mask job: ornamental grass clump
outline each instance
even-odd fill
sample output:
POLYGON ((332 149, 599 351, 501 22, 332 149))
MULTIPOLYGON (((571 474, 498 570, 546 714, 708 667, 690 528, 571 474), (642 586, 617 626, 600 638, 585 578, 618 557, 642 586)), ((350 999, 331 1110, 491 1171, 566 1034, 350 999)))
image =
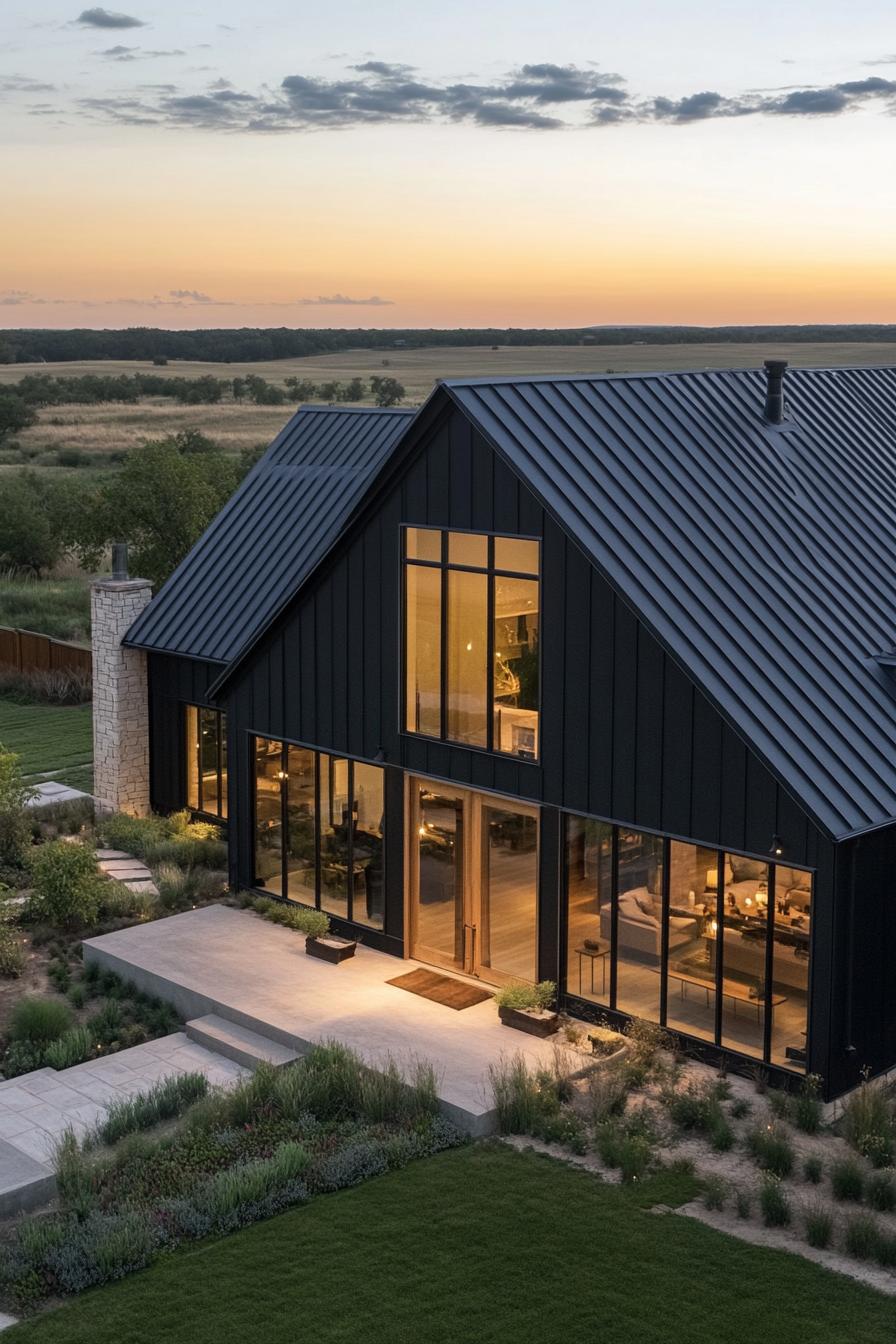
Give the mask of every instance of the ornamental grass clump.
POLYGON ((85 1027, 75 1027, 50 1043, 44 1053, 44 1065, 57 1070, 63 1070, 84 1062, 94 1054, 94 1042, 90 1031, 85 1027))
POLYGON ((816 1249, 826 1249, 830 1244, 833 1236, 834 1224, 834 1219, 829 1207, 820 1201, 807 1207, 804 1213, 804 1228, 806 1241, 809 1246, 816 1249))
POLYGON ((810 1155, 805 1160, 803 1168, 803 1174, 806 1181, 811 1184, 818 1185, 822 1180, 824 1168, 821 1160, 818 1156, 810 1155))
POLYGON ((710 1175, 705 1178, 703 1188, 703 1201, 706 1208, 712 1211, 720 1211, 724 1209, 729 1193, 728 1181, 717 1175, 710 1175))
POLYGON ((844 1230, 844 1247, 847 1253, 859 1259, 866 1260, 874 1257, 880 1235, 878 1223, 869 1213, 861 1212, 853 1215, 847 1220, 844 1230))
POLYGON ((865 1187, 865 1196, 870 1207, 876 1211, 886 1213, 896 1209, 896 1181, 892 1170, 880 1170, 872 1173, 867 1179, 865 1187))
POLYGON ((586 1077, 586 1099, 590 1121, 594 1125, 602 1124, 605 1120, 620 1116, 624 1113, 628 1102, 630 1086, 626 1071, 612 1065, 596 1070, 586 1077))
POLYGON ((330 933, 330 918, 324 911, 303 907, 298 907, 266 898, 257 898, 251 907, 266 920, 294 930, 312 938, 324 938, 330 933))
POLYGON ((507 1134, 531 1134, 543 1105, 536 1077, 529 1069, 525 1057, 519 1052, 510 1057, 502 1056, 498 1062, 489 1065, 488 1075, 497 1114, 499 1132, 507 1134))
POLYGON ((73 1027, 73 1015, 67 1004, 58 1000, 29 996, 20 1000, 13 1008, 8 1025, 8 1036, 13 1041, 22 1041, 44 1047, 62 1036, 73 1027))
POLYGON ((746 1138, 747 1148, 759 1169, 779 1179, 785 1179, 793 1173, 795 1159, 795 1153, 793 1145, 786 1131, 776 1123, 770 1123, 764 1127, 758 1126, 750 1131, 746 1138))
POLYGON ((499 989, 495 996, 497 1007, 513 1010, 546 1012, 551 1010, 556 998, 557 986, 554 981, 544 980, 535 985, 523 983, 505 985, 499 989))
POLYGON ((814 1135, 820 1129, 823 1110, 821 1099, 821 1077, 815 1074, 808 1074, 802 1080, 798 1094, 794 1100, 792 1110, 794 1122, 801 1131, 814 1135))
POLYGON ((840 1127, 842 1134, 853 1147, 876 1167, 893 1166, 896 1153, 896 1122, 893 1105, 889 1091, 879 1084, 871 1084, 866 1074, 861 1085, 845 1102, 840 1127))
POLYGON ((94 1168, 86 1157, 73 1131, 69 1129, 63 1132, 56 1145, 54 1164, 59 1198, 63 1210, 74 1215, 78 1219, 84 1219, 97 1206, 97 1192, 94 1168))
POLYGON ((791 1213, 789 1201, 780 1179, 771 1173, 767 1173, 760 1187, 759 1196, 760 1209, 764 1225, 770 1228, 778 1228, 788 1226, 791 1220, 791 1213))
POLYGON ((194 1103, 207 1095, 209 1088, 208 1079, 200 1072, 171 1075, 157 1082, 147 1092, 113 1102, 108 1108, 105 1116, 92 1133, 90 1142, 112 1144, 129 1134, 151 1128, 165 1120, 178 1116, 194 1103))
POLYGON ((216 1222, 245 1205, 255 1204, 302 1176, 308 1169, 311 1157, 299 1143, 288 1142, 281 1145, 270 1158, 242 1163, 215 1174, 196 1191, 193 1198, 196 1206, 216 1222))
POLYGON ((848 1156, 837 1160, 831 1164, 829 1172, 832 1191, 837 1201, 847 1201, 860 1202, 864 1192, 865 1178, 861 1164, 856 1158, 848 1156))
POLYGON ((674 1125, 681 1131, 698 1133, 706 1137, 715 1151, 728 1151, 734 1146, 734 1133, 724 1113, 719 1093, 719 1087, 717 1082, 701 1083, 692 1082, 684 1089, 680 1091, 674 1089, 664 1092, 662 1097, 674 1125))

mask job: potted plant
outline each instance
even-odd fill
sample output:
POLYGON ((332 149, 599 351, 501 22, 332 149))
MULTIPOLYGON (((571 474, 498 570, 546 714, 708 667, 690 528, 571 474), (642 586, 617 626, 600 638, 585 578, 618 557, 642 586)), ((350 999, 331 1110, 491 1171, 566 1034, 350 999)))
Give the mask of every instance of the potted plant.
POLYGON ((499 990, 496 996, 500 1020, 503 1024, 539 1037, 546 1037, 558 1031, 560 1017, 552 1008, 556 995, 556 984, 551 981, 543 981, 535 985, 521 983, 508 985, 499 990))
POLYGON ((334 964, 338 964, 354 955, 357 945, 357 941, 344 939, 330 934, 330 919, 323 911, 312 909, 298 909, 290 912, 292 926, 306 935, 305 950, 307 954, 334 964))

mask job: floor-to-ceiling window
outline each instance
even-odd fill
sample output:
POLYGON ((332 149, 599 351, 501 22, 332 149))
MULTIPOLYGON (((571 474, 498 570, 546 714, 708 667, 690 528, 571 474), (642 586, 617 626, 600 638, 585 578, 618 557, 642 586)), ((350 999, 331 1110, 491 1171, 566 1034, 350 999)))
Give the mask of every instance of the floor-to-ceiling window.
POLYGON ((802 1069, 806 1061, 812 880, 809 872, 751 857, 617 827, 585 817, 566 818, 566 993, 625 1013, 660 1023, 669 1029, 784 1068, 802 1069))
POLYGON ((227 758, 226 717, 221 711, 208 707, 186 704, 185 709, 186 801, 188 809, 224 820, 227 814, 227 758))
POLYGON ((382 929, 384 920, 384 799, 383 770, 377 766, 335 757, 291 744, 258 737, 255 741, 255 884, 275 895, 318 907, 340 918, 382 929))
POLYGON ((538 756, 539 689, 539 542, 529 539, 408 527, 404 529, 404 727, 408 731, 533 760, 538 756))

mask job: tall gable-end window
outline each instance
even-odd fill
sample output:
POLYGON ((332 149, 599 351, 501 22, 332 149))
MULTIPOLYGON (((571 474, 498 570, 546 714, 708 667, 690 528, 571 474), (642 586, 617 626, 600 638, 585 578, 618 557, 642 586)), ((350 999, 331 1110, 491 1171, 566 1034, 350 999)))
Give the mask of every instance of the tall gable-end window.
POLYGON ((538 540, 408 527, 404 531, 404 725, 406 731, 532 760, 538 757, 540 565, 538 540))
POLYGON ((186 760, 186 801, 188 809, 224 820, 227 815, 227 755, 226 716, 220 711, 212 708, 188 704, 185 708, 186 760))

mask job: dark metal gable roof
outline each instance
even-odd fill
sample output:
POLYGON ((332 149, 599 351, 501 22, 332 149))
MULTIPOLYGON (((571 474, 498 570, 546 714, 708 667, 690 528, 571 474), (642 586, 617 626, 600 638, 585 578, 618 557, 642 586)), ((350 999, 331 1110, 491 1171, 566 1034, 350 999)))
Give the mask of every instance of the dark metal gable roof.
POLYGON ((788 370, 785 387, 790 414, 780 428, 763 421, 764 376, 756 372, 714 372, 607 377, 447 381, 445 390, 544 503, 674 657, 822 828, 837 839, 896 819, 896 682, 873 655, 896 646, 896 370, 890 369, 788 370))
POLYGON ((277 611, 323 558, 413 417, 414 411, 301 406, 126 635, 128 645, 213 661, 230 662, 264 630, 277 611))

